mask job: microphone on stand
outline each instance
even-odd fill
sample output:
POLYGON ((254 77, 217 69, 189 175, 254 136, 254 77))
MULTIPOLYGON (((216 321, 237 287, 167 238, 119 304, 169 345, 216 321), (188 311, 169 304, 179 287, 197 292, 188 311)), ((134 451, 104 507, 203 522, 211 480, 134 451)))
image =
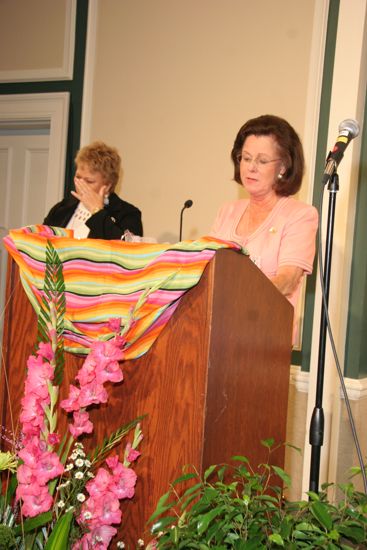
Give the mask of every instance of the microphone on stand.
POLYGON ((333 148, 330 152, 326 160, 326 164, 322 181, 325 185, 330 180, 337 168, 344 155, 344 152, 350 141, 359 134, 359 125, 357 121, 353 119, 346 119, 341 122, 338 129, 339 135, 333 148))
POLYGON ((193 205, 193 201, 191 199, 187 199, 189 200, 186 200, 180 214, 180 222, 179 237, 179 241, 183 240, 182 239, 182 229, 183 213, 185 209, 189 208, 193 205))

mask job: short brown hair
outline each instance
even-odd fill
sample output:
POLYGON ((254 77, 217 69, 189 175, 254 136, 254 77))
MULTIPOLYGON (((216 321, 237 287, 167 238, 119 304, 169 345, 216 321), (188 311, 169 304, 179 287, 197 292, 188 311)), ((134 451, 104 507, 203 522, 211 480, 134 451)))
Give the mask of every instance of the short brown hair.
POLYGON ((302 145, 299 136, 293 128, 285 119, 272 115, 264 115, 248 120, 240 129, 236 137, 233 148, 231 153, 231 157, 234 164, 234 180, 238 183, 242 185, 240 177, 240 165, 238 158, 241 153, 245 141, 250 135, 263 136, 270 136, 274 138, 279 148, 280 156, 286 167, 283 177, 275 182, 274 187, 276 194, 283 196, 293 195, 300 189, 304 172, 304 158, 302 145))
POLYGON ((90 169, 95 172, 99 172, 103 177, 111 186, 111 190, 114 190, 119 180, 121 173, 121 158, 116 148, 111 147, 100 141, 95 141, 89 145, 85 146, 79 150, 75 158, 75 164, 77 165, 83 163, 87 164, 90 169))

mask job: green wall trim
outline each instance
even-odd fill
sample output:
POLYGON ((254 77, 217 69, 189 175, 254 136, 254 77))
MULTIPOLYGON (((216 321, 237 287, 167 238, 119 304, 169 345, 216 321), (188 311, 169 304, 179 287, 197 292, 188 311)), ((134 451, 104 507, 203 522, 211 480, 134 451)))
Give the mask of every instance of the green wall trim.
MULTIPOLYGON (((314 176, 313 203, 318 209, 323 188, 321 182, 325 161, 324 151, 326 150, 331 98, 338 22, 340 0, 330 0, 327 25, 327 31, 325 47, 322 87, 317 142, 317 151, 314 176)), ((302 371, 310 371, 310 366, 311 348, 312 342, 313 320, 315 301, 316 276, 317 256, 316 253, 313 272, 311 276, 307 277, 303 333, 302 350, 292 352, 292 364, 301 366, 302 371)))
POLYGON ((65 172, 65 195, 68 194, 72 186, 72 182, 74 170, 74 164, 73 160, 80 145, 81 121, 84 78, 85 52, 86 48, 88 9, 89 0, 77 0, 76 24, 75 33, 74 67, 72 80, 68 80, 43 82, 0 83, 0 94, 25 94, 44 93, 69 92, 70 96, 70 102, 65 172))
POLYGON ((367 377, 367 262, 366 238, 367 232, 367 149, 367 96, 366 94, 363 126, 360 165, 361 167, 359 175, 356 206, 356 214, 354 232, 348 314, 345 353, 345 366, 344 373, 346 377, 358 379, 367 377))

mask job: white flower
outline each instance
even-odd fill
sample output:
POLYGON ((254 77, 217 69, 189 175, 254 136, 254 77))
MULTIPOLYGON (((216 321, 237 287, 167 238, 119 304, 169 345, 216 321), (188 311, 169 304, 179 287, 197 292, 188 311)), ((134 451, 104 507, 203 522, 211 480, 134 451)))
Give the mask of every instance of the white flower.
POLYGON ((144 541, 142 539, 138 539, 137 544, 139 545, 137 546, 143 547, 144 545, 144 541))
POLYGON ((95 477, 93 473, 92 472, 88 472, 87 475, 89 478, 94 478, 95 477))
POLYGON ((78 493, 77 498, 78 501, 80 502, 84 502, 86 498, 84 494, 82 493, 78 493))
POLYGON ((78 479, 83 479, 84 477, 84 473, 80 471, 79 471, 75 473, 75 478, 78 479))
POLYGON ((85 461, 85 465, 87 468, 91 467, 91 463, 87 458, 85 461))
POLYGON ((65 504, 65 502, 61 500, 57 503, 57 506, 60 508, 64 508, 65 504))
POLYGON ((82 467, 84 464, 84 463, 83 459, 79 458, 75 461, 75 465, 78 467, 82 467))
POLYGON ((125 547, 125 546, 124 542, 120 541, 118 541, 116 545, 118 549, 119 548, 120 548, 124 549, 125 547))
POLYGON ((65 470, 65 471, 69 471, 73 469, 74 465, 71 463, 70 463, 66 465, 65 470))
POLYGON ((85 520, 88 520, 92 518, 92 513, 88 511, 84 512, 83 516, 85 520))

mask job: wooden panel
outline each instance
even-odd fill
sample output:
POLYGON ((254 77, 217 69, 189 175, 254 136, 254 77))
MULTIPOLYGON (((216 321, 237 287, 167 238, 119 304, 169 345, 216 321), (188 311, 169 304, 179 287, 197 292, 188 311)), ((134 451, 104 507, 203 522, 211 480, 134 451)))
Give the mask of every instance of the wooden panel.
MULTIPOLYGON (((249 259, 223 251, 223 262, 216 257, 210 352, 209 359, 206 422, 205 433, 204 466, 227 460, 233 455, 240 454, 247 456, 255 466, 267 459, 268 453, 260 440, 272 437, 278 442, 284 442, 286 437, 286 412, 288 395, 292 324, 292 308, 288 302, 249 259), (242 264, 245 260, 246 270, 242 264)), ((284 461, 284 451, 282 447, 272 458, 275 464, 283 465, 284 461)))

